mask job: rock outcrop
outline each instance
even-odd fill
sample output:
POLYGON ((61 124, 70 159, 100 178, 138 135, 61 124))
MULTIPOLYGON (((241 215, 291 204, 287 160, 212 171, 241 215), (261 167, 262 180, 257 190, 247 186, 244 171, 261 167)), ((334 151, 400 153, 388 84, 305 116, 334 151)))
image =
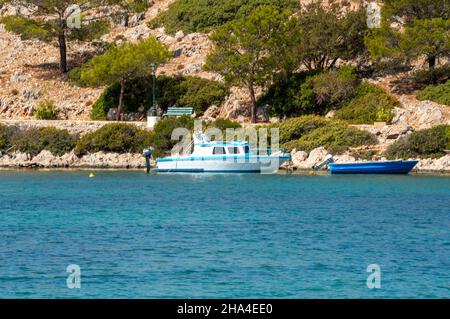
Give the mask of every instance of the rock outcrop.
POLYGON ((73 152, 65 154, 62 156, 54 156, 51 152, 44 150, 34 157, 32 158, 28 155, 23 153, 17 152, 0 156, 0 167, 11 168, 91 168, 130 169, 137 169, 145 167, 145 160, 141 154, 129 154, 108 153, 100 152, 86 155, 78 158, 73 152))
MULTIPOLYGON (((293 150, 291 154, 291 162, 283 166, 299 170, 311 170, 314 165, 323 161, 328 154, 328 152, 322 147, 313 150, 309 153, 302 151, 293 150)), ((450 173, 450 154, 438 159, 410 159, 413 160, 418 160, 419 164, 416 166, 415 171, 422 172, 437 172, 450 173)), ((334 156, 335 163, 347 163, 364 162, 368 160, 360 160, 348 154, 334 156)), ((378 160, 387 160, 384 157, 378 160)))

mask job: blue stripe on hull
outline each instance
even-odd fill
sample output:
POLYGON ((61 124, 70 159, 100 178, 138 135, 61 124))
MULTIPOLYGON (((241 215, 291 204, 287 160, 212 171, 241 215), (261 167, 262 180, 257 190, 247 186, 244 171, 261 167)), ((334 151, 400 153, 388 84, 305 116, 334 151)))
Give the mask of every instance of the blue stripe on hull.
POLYGON ((329 168, 332 174, 407 174, 411 172, 418 162, 416 161, 397 161, 395 162, 383 162, 363 163, 341 164, 330 164, 329 168))

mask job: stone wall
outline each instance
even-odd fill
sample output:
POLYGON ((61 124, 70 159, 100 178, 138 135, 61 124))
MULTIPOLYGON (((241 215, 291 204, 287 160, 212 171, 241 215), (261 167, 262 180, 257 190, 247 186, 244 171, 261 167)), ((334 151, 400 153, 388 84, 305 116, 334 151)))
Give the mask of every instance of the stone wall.
MULTIPOLYGON (((78 134, 83 135, 90 132, 97 130, 105 125, 119 122, 101 121, 79 121, 57 120, 0 120, 0 124, 11 126, 15 126, 22 130, 27 129, 53 126, 59 129, 66 129, 72 134, 78 134)), ((144 129, 148 126, 146 122, 122 122, 124 123, 136 125, 139 128, 144 129)))

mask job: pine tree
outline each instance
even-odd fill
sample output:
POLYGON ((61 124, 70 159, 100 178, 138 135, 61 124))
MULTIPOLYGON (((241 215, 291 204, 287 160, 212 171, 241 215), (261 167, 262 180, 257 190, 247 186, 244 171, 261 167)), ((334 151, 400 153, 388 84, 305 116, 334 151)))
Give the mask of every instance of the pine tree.
POLYGON ((144 6, 132 6, 133 0, 92 0, 88 1, 84 0, 0 0, 0 3, 9 3, 23 7, 28 14, 20 13, 15 16, 8 16, 2 19, 0 22, 4 24, 6 29, 20 35, 24 39, 37 39, 49 42, 57 40, 60 53, 59 67, 62 74, 68 72, 67 63, 67 40, 91 41, 99 37, 108 31, 109 27, 109 23, 107 19, 110 15, 89 15, 93 13, 108 12, 115 12, 111 8, 117 7, 118 12, 130 7, 144 9, 144 6))
POLYGON ((117 119, 120 121, 123 103, 123 98, 127 81, 139 77, 147 76, 151 74, 151 63, 161 64, 165 63, 171 56, 170 52, 164 45, 154 38, 151 37, 139 43, 131 43, 127 42, 121 45, 112 47, 102 55, 94 57, 83 66, 81 72, 81 80, 89 85, 94 86, 110 85, 119 82, 121 87, 117 112, 117 119))

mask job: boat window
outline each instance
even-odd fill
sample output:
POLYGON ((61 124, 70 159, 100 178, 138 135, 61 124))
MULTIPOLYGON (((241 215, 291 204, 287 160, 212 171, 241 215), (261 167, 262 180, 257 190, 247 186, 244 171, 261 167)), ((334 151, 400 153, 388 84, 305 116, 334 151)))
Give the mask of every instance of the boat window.
POLYGON ((223 147, 214 147, 213 152, 214 155, 224 155, 225 153, 225 148, 223 147))
POLYGON ((228 147, 228 153, 231 154, 239 154, 240 152, 239 153, 239 148, 237 147, 228 147))

